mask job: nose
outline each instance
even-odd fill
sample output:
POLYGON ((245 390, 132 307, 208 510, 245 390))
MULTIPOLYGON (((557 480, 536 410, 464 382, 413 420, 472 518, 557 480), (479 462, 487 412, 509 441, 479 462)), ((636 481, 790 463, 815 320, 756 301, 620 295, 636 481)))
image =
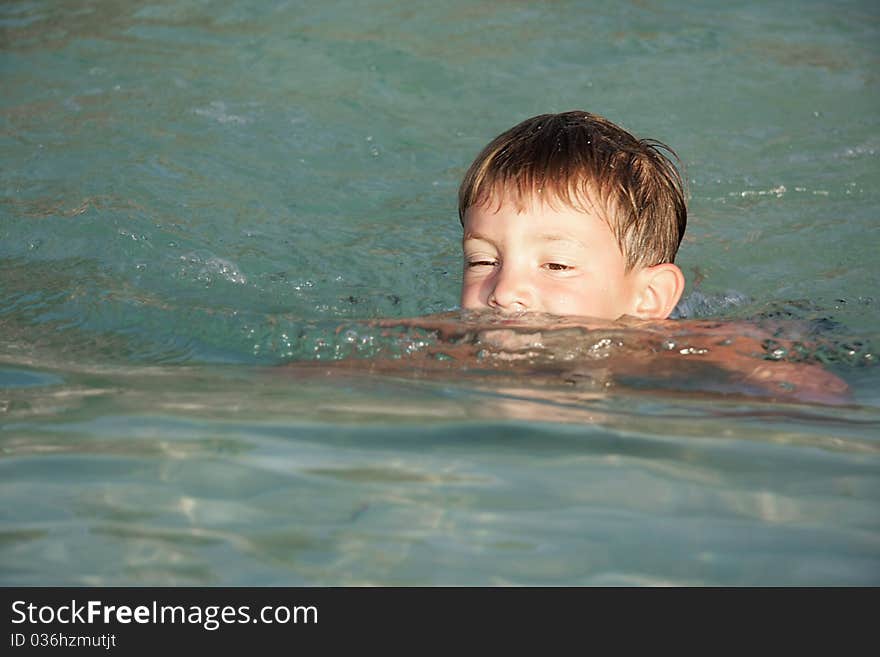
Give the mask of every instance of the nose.
POLYGON ((533 305, 533 293, 527 276, 509 264, 500 266, 493 280, 494 285, 491 289, 487 302, 489 306, 499 311, 515 313, 529 311, 533 305))

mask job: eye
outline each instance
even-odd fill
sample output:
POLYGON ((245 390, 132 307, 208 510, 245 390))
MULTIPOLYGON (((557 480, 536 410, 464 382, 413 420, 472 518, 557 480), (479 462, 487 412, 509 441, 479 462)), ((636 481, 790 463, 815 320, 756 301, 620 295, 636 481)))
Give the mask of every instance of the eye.
POLYGON ((490 260, 475 260, 473 261, 468 261, 466 265, 470 268, 479 267, 491 267, 497 265, 496 261, 490 260))
POLYGON ((552 263, 547 263, 543 266, 552 271, 566 271, 574 269, 574 267, 560 263, 556 263, 550 262, 552 263))

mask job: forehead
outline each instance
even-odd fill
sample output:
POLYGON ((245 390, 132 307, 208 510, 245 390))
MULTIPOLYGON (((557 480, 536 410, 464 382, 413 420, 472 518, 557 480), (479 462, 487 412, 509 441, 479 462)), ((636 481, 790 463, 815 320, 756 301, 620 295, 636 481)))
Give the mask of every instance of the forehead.
POLYGON ((561 190, 553 187, 540 187, 534 190, 523 190, 511 185, 496 185, 489 193, 485 194, 465 210, 464 218, 477 216, 518 214, 537 218, 559 215, 573 216, 583 215, 598 217, 607 222, 611 213, 606 210, 607 205, 596 190, 590 188, 561 190))
POLYGON ((569 206, 560 202, 551 203, 539 198, 525 200, 513 197, 495 197, 490 201, 468 208, 464 217, 464 240, 475 239, 486 239, 493 241, 508 237, 538 242, 571 241, 586 245, 600 243, 604 245, 616 244, 613 234, 604 216, 593 207, 588 209, 569 206))
POLYGON ((566 212, 573 211, 600 218, 610 226, 616 218, 615 204, 593 184, 587 183, 577 186, 546 185, 542 187, 524 187, 514 184, 505 184, 497 183, 474 198, 474 203, 466 208, 463 214, 462 221, 476 212, 485 213, 514 211, 519 214, 538 215, 550 211, 566 212))

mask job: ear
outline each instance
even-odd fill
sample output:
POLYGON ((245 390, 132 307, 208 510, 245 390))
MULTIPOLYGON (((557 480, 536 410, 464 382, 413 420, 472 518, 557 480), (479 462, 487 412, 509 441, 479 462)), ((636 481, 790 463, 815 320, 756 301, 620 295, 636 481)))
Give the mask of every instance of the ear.
POLYGON ((640 289, 637 295, 634 315, 642 319, 666 319, 674 309, 680 298, 685 288, 685 280, 680 268, 671 263, 664 263, 659 265, 644 268, 639 274, 639 283, 640 289))

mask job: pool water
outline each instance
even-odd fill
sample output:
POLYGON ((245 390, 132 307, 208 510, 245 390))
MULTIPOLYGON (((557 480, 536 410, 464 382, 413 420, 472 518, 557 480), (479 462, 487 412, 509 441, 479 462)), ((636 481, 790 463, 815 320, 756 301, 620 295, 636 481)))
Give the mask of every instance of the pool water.
MULTIPOLYGON (((0 585, 880 585, 880 214, 880 9, 868 2, 737 3, 635 2, 474 3, 468 2, 113 1, 9 0, 0 9, 0 585), (461 176, 484 142, 529 115, 577 108, 602 114, 634 132, 672 144, 683 160, 691 196, 689 228, 677 261, 688 279, 677 340, 689 340, 687 320, 718 319, 781 327, 754 360, 775 358, 773 340, 809 338, 807 351, 782 358, 822 366, 850 386, 844 403, 826 404, 741 386, 683 356, 658 376, 615 377, 602 358, 627 351, 631 338, 600 331, 577 333, 586 348, 571 362, 547 345, 502 360, 486 358, 457 308, 461 271, 456 193, 461 176), (439 313, 463 328, 453 336, 394 321, 439 313)), ((571 332, 548 331, 544 342, 565 347, 571 332)))

